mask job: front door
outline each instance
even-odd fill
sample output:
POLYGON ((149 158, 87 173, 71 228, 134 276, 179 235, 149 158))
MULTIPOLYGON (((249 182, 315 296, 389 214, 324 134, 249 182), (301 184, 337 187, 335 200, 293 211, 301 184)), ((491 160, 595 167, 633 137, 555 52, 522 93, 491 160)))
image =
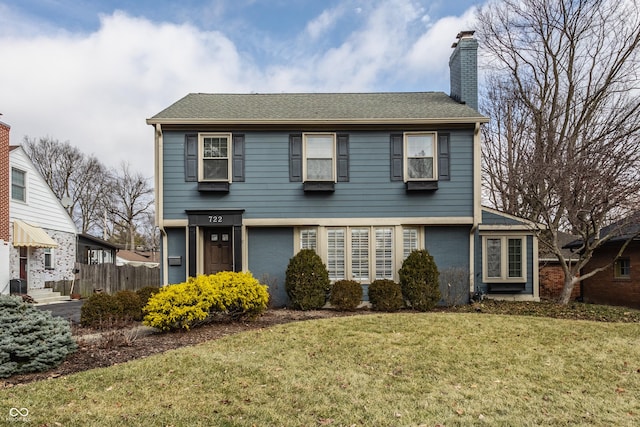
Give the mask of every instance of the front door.
POLYGON ((233 271, 233 246, 232 241, 233 239, 232 228, 220 227, 222 228, 206 228, 204 231, 204 274, 214 274, 223 271, 233 271))

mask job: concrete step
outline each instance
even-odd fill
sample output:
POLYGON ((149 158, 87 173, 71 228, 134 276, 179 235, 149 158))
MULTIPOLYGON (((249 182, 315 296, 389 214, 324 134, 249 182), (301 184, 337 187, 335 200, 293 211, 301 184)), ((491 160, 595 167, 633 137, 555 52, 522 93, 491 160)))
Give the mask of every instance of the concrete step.
POLYGON ((53 292, 51 288, 44 288, 40 289, 28 289, 28 295, 32 297, 36 301, 36 305, 45 304, 55 303, 56 302, 69 301, 71 297, 61 295, 60 292, 53 292))

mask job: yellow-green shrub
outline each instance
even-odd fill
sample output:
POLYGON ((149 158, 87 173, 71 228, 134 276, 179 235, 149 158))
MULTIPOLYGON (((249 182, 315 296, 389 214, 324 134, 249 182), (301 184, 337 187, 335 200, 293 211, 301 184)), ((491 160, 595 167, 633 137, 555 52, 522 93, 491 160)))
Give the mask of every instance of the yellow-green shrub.
POLYGON ((190 278, 185 282, 164 287, 157 293, 150 297, 144 309, 145 315, 144 324, 164 330, 181 329, 188 329, 205 321, 213 313, 227 313, 236 318, 244 317, 249 318, 255 318, 267 309, 269 296, 267 286, 263 285, 248 272, 222 272, 214 275, 202 275, 195 278, 190 278))

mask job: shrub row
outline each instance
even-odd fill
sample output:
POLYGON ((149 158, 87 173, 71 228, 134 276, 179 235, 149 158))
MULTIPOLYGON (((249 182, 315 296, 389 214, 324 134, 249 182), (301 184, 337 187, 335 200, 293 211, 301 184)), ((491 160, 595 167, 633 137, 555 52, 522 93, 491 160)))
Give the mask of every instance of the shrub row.
MULTIPOLYGON (((354 310, 362 300, 362 289, 360 283, 350 280, 340 280, 331 285, 326 267, 319 256, 312 249, 303 249, 290 259, 286 272, 285 287, 293 309, 307 310, 322 308, 328 300, 336 308, 342 310, 354 310)), ((375 280, 369 287, 369 299, 374 309, 382 311, 396 311, 406 305, 416 310, 425 311, 432 310, 441 298, 439 287, 439 273, 433 258, 426 250, 415 250, 405 260, 399 272, 400 284, 388 280, 375 280)))
POLYGON ((151 295, 158 292, 160 289, 156 287, 145 287, 137 291, 124 290, 120 291, 113 295, 104 293, 94 294, 86 300, 81 308, 81 315, 80 319, 81 325, 86 327, 101 328, 110 327, 120 322, 139 321, 143 319, 143 308, 147 303, 151 295))
POLYGON ((212 275, 202 275, 195 278, 189 278, 186 282, 163 287, 158 293, 152 295, 144 309, 144 324, 164 330, 188 329, 208 320, 213 315, 219 313, 229 314, 235 318, 253 318, 261 314, 267 309, 269 297, 267 286, 263 285, 248 272, 222 272, 212 275))
POLYGON ((56 367, 71 353, 77 349, 77 345, 72 337, 69 323, 61 318, 52 316, 50 312, 40 310, 22 301, 22 298, 14 296, 0 295, 0 379, 16 374, 44 371, 56 367))

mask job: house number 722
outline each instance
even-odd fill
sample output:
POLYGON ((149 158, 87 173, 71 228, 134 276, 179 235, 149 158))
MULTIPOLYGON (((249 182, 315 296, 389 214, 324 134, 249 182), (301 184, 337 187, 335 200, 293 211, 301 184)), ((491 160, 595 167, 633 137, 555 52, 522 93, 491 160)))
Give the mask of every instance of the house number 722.
POLYGON ((219 216, 213 215, 208 217, 210 223, 222 223, 223 221, 223 216, 219 216))

